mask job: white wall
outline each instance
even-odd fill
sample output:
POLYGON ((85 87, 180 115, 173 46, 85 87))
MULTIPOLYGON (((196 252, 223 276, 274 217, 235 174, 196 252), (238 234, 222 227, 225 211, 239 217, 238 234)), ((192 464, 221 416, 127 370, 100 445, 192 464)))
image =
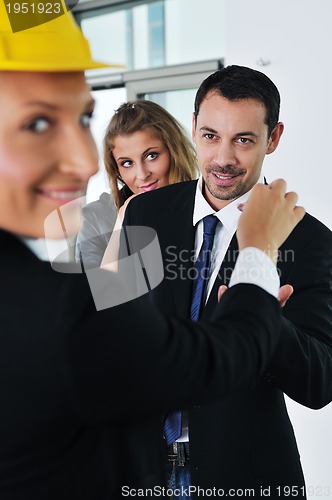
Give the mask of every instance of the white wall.
MULTIPOLYGON (((332 110, 331 98, 332 84, 331 60, 332 38, 332 0, 252 0, 248 3, 244 0, 228 0, 227 9, 226 64, 241 64, 263 71, 277 84, 281 94, 281 119, 285 124, 285 132, 277 151, 266 159, 264 171, 269 181, 280 176, 287 180, 290 188, 300 193, 300 201, 308 211, 332 228, 331 182, 332 178, 332 139, 331 132, 332 110), (270 59, 271 65, 261 67, 255 62, 261 57, 270 59)), ((320 411, 313 411, 302 407, 291 401, 287 403, 299 445, 307 486, 314 487, 308 491, 308 498, 332 498, 332 404, 320 411)))
POLYGON ((224 36, 226 20, 225 17, 225 7, 227 0, 209 0, 206 2, 207 6, 200 0, 166 0, 165 5, 166 29, 166 57, 168 65, 186 63, 212 59, 218 59, 224 55, 224 36))
POLYGON ((331 21, 332 17, 332 0, 277 0, 253 0, 249 3, 244 0, 233 1, 228 0, 227 11, 226 64, 242 64, 264 71, 277 85, 282 97, 281 119, 285 124, 285 131, 278 150, 266 160, 266 174, 269 179, 284 177, 289 182, 289 186, 299 192, 302 202, 310 212, 332 228, 332 204, 330 200, 332 173, 330 126, 332 114, 332 106, 330 96, 332 85, 331 57, 332 37, 331 21), (259 67, 256 62, 261 56, 271 60, 271 65, 259 67))

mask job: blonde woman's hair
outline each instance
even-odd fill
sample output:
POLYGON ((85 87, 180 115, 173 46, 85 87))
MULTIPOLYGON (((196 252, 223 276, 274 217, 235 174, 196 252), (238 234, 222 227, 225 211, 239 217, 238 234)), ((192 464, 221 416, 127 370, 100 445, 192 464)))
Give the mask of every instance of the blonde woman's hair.
POLYGON ((156 138, 163 142, 169 151, 171 160, 170 163, 169 180, 169 184, 190 180, 197 178, 198 172, 195 149, 185 130, 179 122, 166 110, 161 106, 151 101, 145 100, 137 100, 129 102, 123 103, 115 112, 106 130, 103 141, 104 157, 104 161, 110 184, 116 205, 119 208, 131 193, 120 177, 117 165, 112 152, 114 146, 113 141, 118 136, 129 136, 136 132, 143 130, 147 130, 156 138))

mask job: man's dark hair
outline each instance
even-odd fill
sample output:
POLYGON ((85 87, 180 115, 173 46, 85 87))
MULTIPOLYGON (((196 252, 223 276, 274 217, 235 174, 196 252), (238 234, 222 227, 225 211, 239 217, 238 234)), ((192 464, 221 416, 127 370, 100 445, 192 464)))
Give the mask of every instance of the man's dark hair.
POLYGON ((271 133, 277 124, 279 119, 280 101, 280 95, 276 86, 266 75, 259 71, 243 66, 231 65, 216 71, 205 79, 200 86, 196 94, 194 108, 195 122, 197 118, 201 104, 209 92, 213 92, 226 98, 231 101, 236 101, 244 99, 255 99, 263 104, 266 109, 266 113, 265 122, 268 127, 268 137, 270 137, 271 133))

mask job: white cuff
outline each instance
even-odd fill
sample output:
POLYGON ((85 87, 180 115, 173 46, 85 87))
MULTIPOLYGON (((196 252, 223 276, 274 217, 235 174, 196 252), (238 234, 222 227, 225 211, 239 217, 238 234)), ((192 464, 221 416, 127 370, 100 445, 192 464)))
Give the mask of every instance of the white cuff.
POLYGON ((240 251, 229 283, 229 287, 233 286, 240 283, 245 283, 257 285, 278 299, 280 281, 276 266, 270 258, 262 251, 255 247, 248 247, 240 251))

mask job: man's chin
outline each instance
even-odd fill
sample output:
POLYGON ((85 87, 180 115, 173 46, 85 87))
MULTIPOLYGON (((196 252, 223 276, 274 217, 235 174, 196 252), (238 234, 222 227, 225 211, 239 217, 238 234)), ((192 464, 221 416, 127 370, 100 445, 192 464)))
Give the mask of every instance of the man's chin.
POLYGON ((208 190, 210 195, 217 200, 224 201, 231 201, 237 198, 243 194, 245 193, 245 189, 243 185, 234 187, 227 187, 217 186, 209 184, 205 184, 205 188, 208 190))

